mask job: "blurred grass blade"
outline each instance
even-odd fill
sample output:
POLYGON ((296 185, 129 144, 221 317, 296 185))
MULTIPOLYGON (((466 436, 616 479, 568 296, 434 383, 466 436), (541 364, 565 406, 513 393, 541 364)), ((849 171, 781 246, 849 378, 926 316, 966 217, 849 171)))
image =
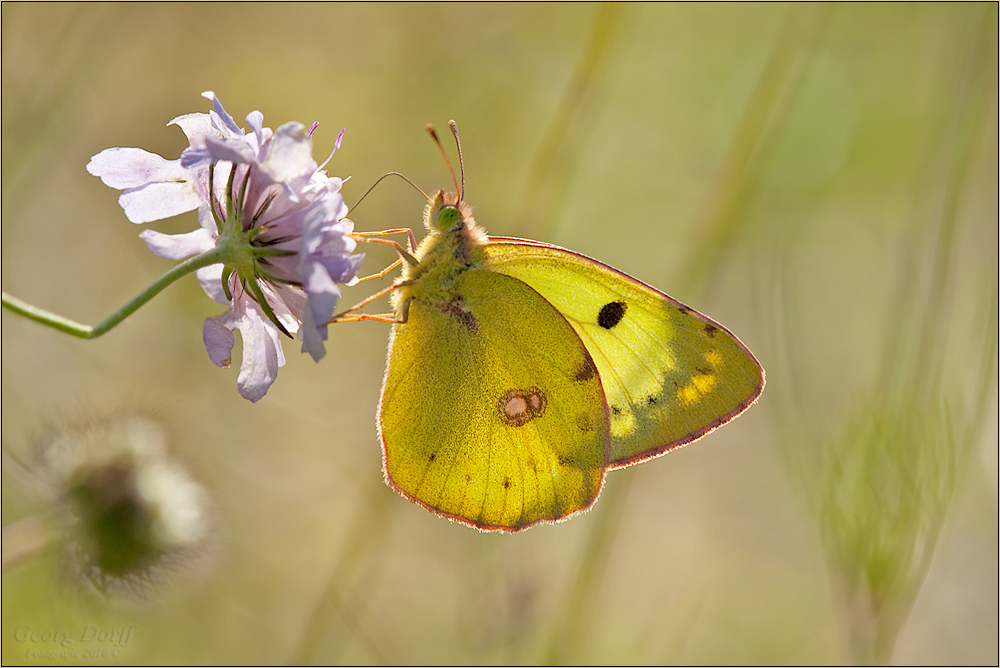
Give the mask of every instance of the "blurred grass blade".
MULTIPOLYGON (((373 479, 364 494, 365 498, 361 504, 363 511, 357 515, 332 568, 327 582, 306 625, 289 665, 311 665, 317 661, 317 650, 338 617, 343 619, 351 638, 359 642, 377 665, 399 664, 391 638, 371 629, 364 619, 363 598, 354 595, 351 588, 364 591, 368 588, 356 584, 360 573, 371 573, 376 564, 371 555, 378 553, 388 535, 392 507, 389 505, 398 501, 395 495, 388 493, 381 479, 373 479)), ((341 647, 346 644, 342 638, 341 647)))
POLYGON ((738 125, 701 218, 694 225, 700 237, 693 251, 686 256, 673 288, 678 294, 701 293, 719 261, 718 255, 728 248, 736 245, 740 226, 775 137, 780 134, 783 120, 810 65, 814 50, 827 22, 832 6, 825 4, 788 5, 780 36, 776 40, 774 49, 758 80, 738 125))
POLYGON ((601 4, 590 40, 584 49, 580 61, 539 145, 534 161, 528 173, 527 191, 522 199, 521 209, 516 216, 515 234, 537 238, 550 238, 557 213, 561 208, 574 171, 580 164, 579 158, 589 141, 596 133, 593 126, 601 98, 598 92, 606 69, 610 51, 625 5, 611 2, 601 4))

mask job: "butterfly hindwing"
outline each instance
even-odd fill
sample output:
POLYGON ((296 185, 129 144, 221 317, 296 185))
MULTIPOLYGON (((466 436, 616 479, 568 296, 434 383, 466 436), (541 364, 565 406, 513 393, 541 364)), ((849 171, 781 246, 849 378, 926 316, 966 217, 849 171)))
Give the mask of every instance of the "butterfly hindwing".
POLYGON ((415 291, 408 302, 406 323, 394 325, 378 418, 387 479, 397 490, 431 510, 483 529, 515 530, 540 521, 553 521, 590 506, 600 492, 607 460, 609 423, 608 410, 594 361, 572 326, 536 291, 518 279, 479 268, 461 272, 445 291, 415 291))
POLYGON ((764 371, 752 354, 728 329, 651 287, 591 258, 548 244, 520 239, 491 238, 485 247, 488 268, 522 280, 536 290, 568 320, 591 355, 600 375, 610 414, 611 439, 609 462, 611 469, 639 462, 690 442, 737 416, 756 400, 764 386, 764 371))

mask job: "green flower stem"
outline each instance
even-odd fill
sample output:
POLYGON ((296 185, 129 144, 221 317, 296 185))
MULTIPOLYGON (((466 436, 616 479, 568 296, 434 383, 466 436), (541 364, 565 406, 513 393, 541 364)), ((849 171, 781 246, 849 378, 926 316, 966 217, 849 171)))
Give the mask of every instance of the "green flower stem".
POLYGON ((229 256, 227 250, 217 247, 180 263, 164 274, 135 297, 93 328, 31 305, 5 292, 2 293, 2 306, 25 317, 63 332, 84 339, 92 339, 102 335, 120 323, 148 302, 169 285, 183 276, 203 267, 220 263, 229 256))

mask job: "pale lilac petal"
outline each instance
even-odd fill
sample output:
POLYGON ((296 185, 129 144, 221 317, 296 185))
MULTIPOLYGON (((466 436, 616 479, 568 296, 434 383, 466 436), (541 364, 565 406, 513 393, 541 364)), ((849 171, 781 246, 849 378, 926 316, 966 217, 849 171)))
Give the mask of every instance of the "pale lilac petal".
POLYGON ((323 198, 307 217, 303 234, 299 268, 300 280, 308 293, 325 290, 320 284, 312 284, 316 279, 315 265, 323 266, 328 279, 336 283, 351 284, 355 279, 363 255, 353 256, 349 254, 356 248, 356 241, 346 236, 353 228, 352 220, 343 219, 335 222, 333 217, 347 210, 339 194, 323 198))
POLYGON ((291 255, 287 256, 280 256, 267 258, 266 262, 261 262, 266 265, 267 272, 280 280, 289 281, 296 283, 301 283, 300 278, 300 269, 301 263, 297 255, 291 255))
POLYGON ((192 177, 181 165, 179 160, 168 160, 156 154, 137 148, 119 148, 106 149, 92 157, 86 168, 89 173, 100 178, 108 186, 118 189, 136 188, 154 182, 188 181, 192 177))
MULTIPOLYGON (((357 279, 356 275, 364 256, 363 254, 355 255, 348 255, 344 254, 327 257, 321 256, 312 256, 312 262, 307 265, 308 269, 300 268, 300 274, 307 271, 315 275, 315 267, 321 267, 329 280, 339 284, 351 285, 355 284, 357 279)), ((306 284, 306 279, 303 275, 304 288, 311 294, 313 293, 313 283, 306 284)), ((318 292, 322 288, 317 288, 318 292)))
POLYGON ((222 279, 224 268, 224 264, 215 264, 201 268, 196 271, 196 275, 202 288, 208 296, 218 303, 225 304, 229 304, 230 300, 226 295, 222 283, 222 279))
POLYGON ((246 120, 254 135, 256 135, 258 139, 258 145, 262 145, 264 140, 263 133, 263 114, 258 110, 254 110, 247 115, 246 120))
MULTIPOLYGON (((207 170, 211 162, 211 156, 207 148, 205 148, 205 143, 208 137, 202 137, 192 141, 192 145, 183 150, 179 159, 181 164, 185 169, 192 170, 204 169, 207 175, 207 170)), ((207 192, 207 182, 205 188, 207 192)))
POLYGON ((192 181, 176 181, 174 182, 152 183, 142 187, 125 191, 119 198, 119 204, 124 210, 128 219, 134 223, 144 223, 167 218, 196 209, 202 203, 202 198, 192 181))
POLYGON ((302 350, 309 353, 318 362, 325 354, 324 342, 327 338, 327 324, 332 316, 341 294, 337 283, 351 284, 357 280, 357 274, 363 255, 350 256, 356 245, 355 240, 343 236, 353 230, 353 222, 347 219, 339 220, 348 211, 339 193, 321 193, 305 219, 298 268, 299 279, 309 298, 302 320, 302 350))
POLYGON ((342 236, 335 226, 321 228, 318 234, 313 238, 303 240, 302 251, 311 260, 320 257, 332 258, 347 255, 355 250, 357 242, 353 238, 342 236))
POLYGON ((206 113, 191 113, 179 116, 170 121, 167 126, 176 125, 181 128, 189 140, 200 138, 216 134, 212 124, 210 115, 206 113))
POLYGON ((212 101, 213 105, 214 111, 222 121, 226 129, 237 135, 243 135, 242 129, 237 125, 232 117, 226 111, 215 93, 211 91, 204 91, 201 96, 212 101))
POLYGON ((330 177, 325 172, 317 171, 312 174, 310 181, 303 190, 303 194, 313 194, 317 198, 323 195, 334 195, 339 192, 345 180, 335 177, 330 177))
POLYGON ((238 386, 241 396, 255 403, 264 396, 276 378, 278 368, 284 364, 284 359, 280 345, 280 333, 274 325, 265 318, 257 306, 253 304, 247 306, 244 316, 240 321, 239 327, 243 343, 243 357, 238 380, 238 386))
MULTIPOLYGON (((302 330, 302 352, 310 354, 314 361, 319 362, 325 355, 325 342, 328 337, 327 327, 324 323, 322 326, 317 326, 313 318, 311 309, 306 309, 303 315, 302 330)), ((322 321, 325 323, 329 319, 322 321)))
POLYGON ((211 361, 218 367, 228 367, 231 363, 232 351, 235 341, 235 337, 230 326, 230 312, 221 315, 208 318, 204 321, 203 330, 203 341, 211 361))
MULTIPOLYGON (((332 295, 339 297, 340 292, 336 281, 332 279, 330 274, 321 262, 312 262, 303 267, 301 277, 303 288, 310 297, 310 306, 318 295, 332 295)), ((319 319, 324 313, 314 311, 314 315, 319 319)), ((335 307, 335 303, 330 306, 331 311, 335 307)))
POLYGON ((360 278, 357 275, 357 273, 360 268, 361 261, 363 260, 364 254, 356 256, 357 261, 354 267, 354 276, 349 280, 344 282, 345 286, 352 287, 356 285, 360 282, 360 278))
POLYGON ((324 342, 327 338, 327 323, 331 318, 341 295, 336 283, 321 265, 317 263, 310 266, 308 274, 304 281, 304 287, 308 295, 308 303, 303 313, 302 324, 302 352, 308 352, 317 363, 325 354, 324 342))
MULTIPOLYGON (((230 174, 235 166, 231 162, 222 161, 214 164, 214 174, 213 178, 214 194, 214 199, 217 206, 217 211, 223 211, 226 198, 226 191, 228 184, 230 174)), ((203 169, 206 175, 204 182, 207 193, 208 177, 208 162, 203 169)), ((206 203, 209 198, 206 197, 206 203)), ((208 154, 207 148, 205 153, 208 154)))
POLYGON ((206 140, 206 149, 210 157, 211 161, 227 161, 235 163, 244 163, 251 164, 255 162, 256 158, 254 151, 247 143, 239 140, 221 139, 209 136, 206 140))
POLYGON ((300 315, 304 309, 307 299, 305 294, 297 288, 282 284, 274 284, 266 282, 260 282, 260 288, 275 316, 290 334, 295 334, 299 328, 300 315))
POLYGON ((346 248, 347 243, 355 244, 354 240, 345 237, 353 228, 353 223, 348 220, 339 220, 346 214, 348 210, 340 194, 335 193, 331 195, 324 195, 315 200, 305 216, 301 233, 303 238, 302 247, 304 253, 311 254, 320 252, 320 248, 338 240, 344 241, 339 248, 346 248))
POLYGON ((202 228, 188 233, 172 235, 162 233, 152 230, 146 230, 140 233, 139 237, 146 243, 151 252, 161 258, 173 260, 182 260, 211 249, 215 246, 215 237, 207 230, 202 228))
POLYGON ((308 170, 310 178, 316 168, 312 156, 312 142, 302 123, 290 122, 279 127, 272 140, 268 156, 261 165, 262 170, 276 183, 285 183, 301 175, 308 170))
POLYGON ((267 176, 263 174, 255 167, 246 189, 244 211, 257 213, 264 202, 270 199, 270 203, 265 213, 258 217, 259 227, 269 226, 274 217, 283 215, 287 211, 289 206, 296 206, 284 197, 279 196, 273 197, 270 196, 281 189, 272 184, 267 176))
POLYGON ((360 281, 357 275, 364 257, 364 253, 358 255, 354 255, 349 258, 350 268, 344 275, 344 279, 340 281, 342 283, 348 286, 354 286, 360 281))
POLYGON ((207 203, 203 203, 198 209, 198 216, 199 222, 202 228, 210 232, 214 238, 218 233, 218 226, 209 206, 207 203))
POLYGON ((266 213, 260 220, 261 226, 267 228, 266 237, 270 245, 279 250, 290 251, 298 253, 303 244, 304 221, 310 210, 306 208, 299 208, 288 210, 290 205, 284 197, 275 197, 266 213))
MULTIPOLYGON (((255 160, 262 160, 265 154, 267 145, 273 135, 272 129, 262 126, 259 130, 246 134, 242 139, 253 151, 255 155, 255 160)), ((248 120, 252 117, 248 115, 248 120)))

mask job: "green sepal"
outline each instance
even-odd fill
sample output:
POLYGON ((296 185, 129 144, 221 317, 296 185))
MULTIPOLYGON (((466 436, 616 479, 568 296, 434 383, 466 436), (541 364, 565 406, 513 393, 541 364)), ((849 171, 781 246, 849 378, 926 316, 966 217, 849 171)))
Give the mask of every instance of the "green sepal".
POLYGON ((233 269, 227 265, 224 265, 221 281, 225 296, 230 301, 234 300, 229 286, 229 279, 233 272, 233 269))
POLYGON ((249 288, 250 292, 269 320, 284 334, 290 338, 294 338, 292 334, 283 326, 274 313, 261 290, 259 285, 255 279, 254 280, 244 281, 244 289, 249 288))

